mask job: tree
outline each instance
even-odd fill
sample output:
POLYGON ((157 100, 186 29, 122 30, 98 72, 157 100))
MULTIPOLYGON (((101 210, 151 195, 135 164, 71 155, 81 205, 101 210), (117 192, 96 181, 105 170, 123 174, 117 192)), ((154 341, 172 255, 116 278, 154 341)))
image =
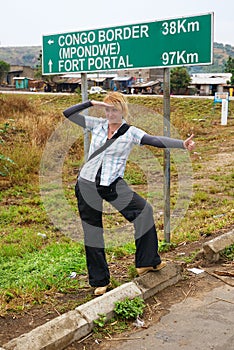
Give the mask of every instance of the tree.
POLYGON ((47 76, 49 75, 43 75, 42 72, 42 50, 40 50, 40 53, 38 59, 37 57, 38 62, 34 76, 34 77, 38 79, 42 79, 46 82, 50 84, 53 84, 53 76, 51 75, 47 76))
POLYGON ((234 57, 233 59, 230 55, 225 65, 225 72, 228 73, 232 73, 232 76, 230 81, 231 85, 234 85, 234 57))
POLYGON ((1 84, 6 76, 10 69, 10 64, 9 64, 4 61, 0 61, 0 84, 1 84))
POLYGON ((185 91, 191 82, 191 78, 187 70, 187 68, 183 67, 176 67, 171 70, 170 76, 171 88, 171 92, 177 94, 186 92, 185 91))
POLYGON ((39 78, 38 79, 42 78, 42 50, 40 50, 39 57, 37 58, 38 62, 38 65, 37 63, 35 74, 34 73, 35 78, 39 78))

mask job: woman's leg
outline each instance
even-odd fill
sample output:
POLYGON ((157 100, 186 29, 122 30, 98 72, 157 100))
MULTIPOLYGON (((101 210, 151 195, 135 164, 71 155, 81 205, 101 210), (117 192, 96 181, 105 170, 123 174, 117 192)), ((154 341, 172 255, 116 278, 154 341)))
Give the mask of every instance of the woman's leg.
POLYGON ((161 260, 158 251, 158 242, 156 228, 154 223, 152 206, 150 204, 131 189, 123 179, 119 179, 111 185, 112 189, 105 194, 101 193, 104 192, 98 188, 98 192, 101 194, 102 198, 106 200, 112 204, 126 219, 134 224, 135 232, 136 256, 136 267, 147 267, 152 266, 154 267, 160 264, 161 260))
POLYGON ((97 193, 95 184, 91 183, 87 183, 82 181, 78 181, 75 188, 76 195, 78 202, 78 207, 83 228, 84 234, 86 257, 90 285, 94 287, 98 287, 107 286, 110 281, 110 276, 108 267, 105 255, 105 251, 103 234, 102 213, 102 199, 97 193))

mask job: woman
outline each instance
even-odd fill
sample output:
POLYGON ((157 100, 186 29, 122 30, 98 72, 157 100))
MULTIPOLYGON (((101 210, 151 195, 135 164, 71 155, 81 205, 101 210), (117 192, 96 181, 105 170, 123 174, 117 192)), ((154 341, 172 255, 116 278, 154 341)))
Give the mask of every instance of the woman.
POLYGON ((156 230, 153 218, 153 211, 150 204, 131 189, 123 179, 126 164, 129 153, 134 145, 149 145, 161 148, 179 148, 191 150, 194 148, 193 135, 184 141, 165 137, 151 136, 147 134, 142 130, 133 126, 128 126, 125 121, 128 114, 128 106, 123 94, 116 92, 111 92, 105 97, 103 102, 93 100, 78 104, 65 110, 63 115, 82 127, 91 131, 92 136, 89 153, 89 159, 81 169, 75 189, 78 202, 78 207, 84 232, 86 258, 90 285, 95 287, 94 295, 101 295, 106 292, 110 281, 110 276, 105 254, 102 219, 102 209, 103 199, 112 204, 126 219, 134 224, 136 249, 135 258, 135 263, 138 275, 142 275, 150 271, 157 271, 165 266, 158 253, 158 242, 156 230), (93 106, 104 107, 106 119, 80 115, 80 111, 93 106))

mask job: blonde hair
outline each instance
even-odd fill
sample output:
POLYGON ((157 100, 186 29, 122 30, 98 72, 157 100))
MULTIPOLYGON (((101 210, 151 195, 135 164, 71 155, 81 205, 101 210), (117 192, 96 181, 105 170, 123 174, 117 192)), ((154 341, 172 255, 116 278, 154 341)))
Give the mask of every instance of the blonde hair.
POLYGON ((127 102, 125 97, 122 93, 116 92, 111 92, 107 94, 104 99, 104 102, 115 106, 115 108, 122 112, 123 117, 126 118, 128 115, 128 107, 127 102))

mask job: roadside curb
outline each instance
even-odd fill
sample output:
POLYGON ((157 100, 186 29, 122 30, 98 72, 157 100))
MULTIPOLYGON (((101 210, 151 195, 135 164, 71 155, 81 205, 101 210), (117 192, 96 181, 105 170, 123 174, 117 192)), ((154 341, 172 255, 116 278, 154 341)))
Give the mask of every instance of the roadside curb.
POLYGON ((234 244, 234 230, 232 230, 219 236, 203 244, 203 252, 205 256, 206 259, 212 262, 215 262, 219 260, 220 256, 220 252, 232 244, 234 244))
POLYGON ((74 310, 68 312, 36 328, 31 331, 11 340, 3 346, 0 350, 60 350, 64 349, 73 342, 79 340, 89 334, 92 330, 94 326, 94 320, 98 319, 100 314, 105 314, 108 320, 113 317, 114 313, 115 302, 123 300, 126 298, 132 299, 138 296, 145 300, 154 295, 158 292, 178 282, 182 277, 182 266, 174 263, 170 262, 163 269, 156 272, 150 272, 143 276, 135 279, 132 282, 126 283, 108 292, 101 296, 81 305, 74 310))

